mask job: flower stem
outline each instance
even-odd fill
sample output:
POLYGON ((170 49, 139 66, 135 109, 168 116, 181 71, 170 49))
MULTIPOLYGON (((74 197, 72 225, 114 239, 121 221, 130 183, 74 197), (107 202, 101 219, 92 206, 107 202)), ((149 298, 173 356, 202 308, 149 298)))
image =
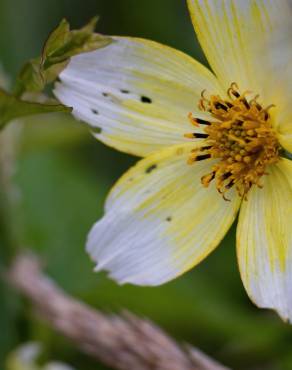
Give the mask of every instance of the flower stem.
POLYGON ((17 187, 13 182, 13 178, 15 166, 15 162, 17 150, 17 145, 19 133, 21 128, 19 124, 6 126, 8 127, 0 132, 0 242, 1 246, 0 251, 0 260, 1 265, 7 265, 19 250, 21 245, 20 231, 21 229, 18 223, 18 207, 19 193, 17 187))

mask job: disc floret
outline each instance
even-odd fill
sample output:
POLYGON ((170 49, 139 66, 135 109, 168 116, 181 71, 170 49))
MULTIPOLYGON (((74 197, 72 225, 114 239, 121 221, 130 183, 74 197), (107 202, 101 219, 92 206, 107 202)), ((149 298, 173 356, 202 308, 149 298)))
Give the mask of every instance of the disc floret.
POLYGON ((201 180, 203 186, 208 187, 211 181, 215 180, 217 190, 222 194, 225 199, 225 193, 234 186, 241 197, 246 198, 246 195, 253 185, 262 186, 260 180, 263 175, 267 174, 267 166, 277 162, 279 158, 279 144, 275 132, 272 127, 269 110, 274 106, 272 105, 264 108, 258 102, 259 95, 249 100, 245 97, 251 93, 247 92, 241 94, 236 83, 232 83, 227 92, 227 98, 223 99, 217 95, 211 95, 208 99, 202 91, 202 96, 199 102, 199 107, 202 111, 209 112, 211 117, 210 121, 194 118, 191 113, 189 116, 191 123, 197 127, 203 127, 203 133, 195 133, 184 135, 189 138, 199 138, 204 139, 205 143, 200 149, 194 149, 191 153, 188 161, 190 164, 196 161, 212 158, 219 161, 212 167, 211 172, 203 176, 201 180))

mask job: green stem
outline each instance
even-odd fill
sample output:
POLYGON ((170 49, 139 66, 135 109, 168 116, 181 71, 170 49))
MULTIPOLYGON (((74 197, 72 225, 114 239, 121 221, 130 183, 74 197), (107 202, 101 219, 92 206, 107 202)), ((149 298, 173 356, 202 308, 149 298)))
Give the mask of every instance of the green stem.
POLYGON ((1 259, 1 264, 7 265, 13 258, 17 252, 18 246, 18 240, 17 233, 13 224, 13 216, 11 211, 10 204, 6 196, 6 194, 1 191, 0 198, 0 234, 1 254, 2 258, 1 259))
POLYGON ((12 178, 16 152, 16 142, 18 138, 18 129, 12 125, 1 131, 0 136, 0 242, 1 246, 0 248, 1 264, 5 265, 9 264, 11 260, 15 255, 19 249, 21 244, 20 229, 17 221, 18 207, 17 190, 12 178))

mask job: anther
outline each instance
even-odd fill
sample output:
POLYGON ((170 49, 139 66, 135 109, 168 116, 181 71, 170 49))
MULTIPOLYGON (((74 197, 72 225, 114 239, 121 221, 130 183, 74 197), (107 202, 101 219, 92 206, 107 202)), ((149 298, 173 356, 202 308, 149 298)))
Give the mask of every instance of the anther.
POLYGON ((206 160, 204 159, 208 159, 212 156, 209 154, 202 154, 204 155, 200 155, 196 156, 195 160, 197 161, 206 160))
POLYGON ((245 97, 241 99, 241 100, 247 109, 250 109, 250 106, 245 97))
POLYGON ((219 110, 220 109, 225 110, 223 111, 227 111, 228 108, 226 106, 219 102, 216 102, 215 104, 215 108, 219 110))
POLYGON ((210 125, 212 124, 208 121, 198 118, 195 119, 195 121, 199 124, 206 125, 210 125))
POLYGON ((204 187, 208 187, 210 182, 215 178, 216 173, 214 170, 212 173, 205 175, 201 178, 201 182, 204 187))
POLYGON ((212 147, 212 145, 208 145, 210 146, 204 146, 200 149, 203 151, 210 150, 212 147))
POLYGON ((185 134, 184 136, 188 138, 208 138, 209 135, 208 134, 200 133, 193 133, 189 134, 185 134))
POLYGON ((225 188, 228 189, 232 188, 235 182, 233 181, 235 180, 231 180, 226 186, 225 184, 225 188))
POLYGON ((191 112, 188 114, 188 118, 193 125, 197 127, 199 127, 199 125, 196 118, 194 118, 191 112))
POLYGON ((231 172, 227 172, 225 173, 221 176, 221 180, 223 181, 229 178, 232 174, 231 172))
POLYGON ((237 90, 239 90, 238 87, 238 85, 234 82, 232 83, 231 83, 230 87, 227 91, 228 96, 232 99, 232 95, 236 97, 237 99, 240 95, 237 90))

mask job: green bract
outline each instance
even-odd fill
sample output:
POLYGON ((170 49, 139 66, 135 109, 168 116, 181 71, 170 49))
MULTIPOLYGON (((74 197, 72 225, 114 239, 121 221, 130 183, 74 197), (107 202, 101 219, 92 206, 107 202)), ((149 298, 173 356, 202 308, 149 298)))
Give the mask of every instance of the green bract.
POLYGON ((110 37, 106 37, 99 34, 93 33, 97 22, 96 16, 89 23, 79 30, 70 30, 70 25, 66 20, 62 20, 58 26, 49 36, 43 48, 41 56, 33 59, 24 65, 18 77, 14 91, 15 95, 20 96, 26 91, 31 92, 39 92, 43 90, 47 84, 54 81, 69 62, 70 57, 86 52, 92 51, 107 45, 112 41, 110 37))
POLYGON ((0 88, 0 129, 8 122, 15 119, 26 116, 31 115, 54 112, 70 112, 71 109, 60 104, 47 104, 31 102, 21 100, 8 93, 0 88))

